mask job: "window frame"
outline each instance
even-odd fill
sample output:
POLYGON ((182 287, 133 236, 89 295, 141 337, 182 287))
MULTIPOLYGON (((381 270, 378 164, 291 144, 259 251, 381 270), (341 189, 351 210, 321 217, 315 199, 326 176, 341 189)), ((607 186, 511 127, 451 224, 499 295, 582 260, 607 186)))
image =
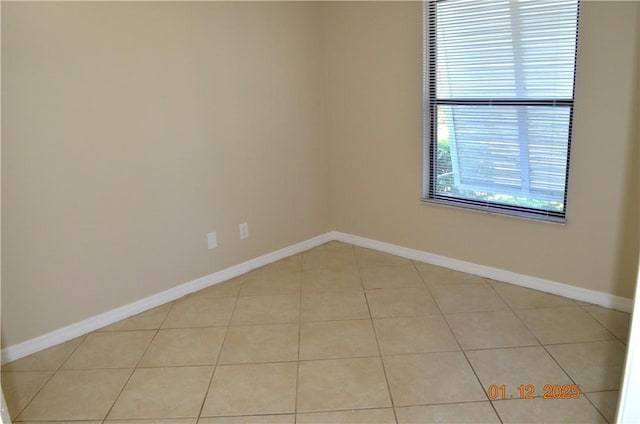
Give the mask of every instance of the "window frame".
POLYGON ((448 0, 424 0, 423 5, 423 190, 421 200, 422 204, 436 204, 455 208, 476 210, 488 213, 503 215, 554 223, 567 223, 567 204, 571 157, 571 152, 578 52, 580 11, 580 0, 576 0, 576 34, 573 69, 573 82, 571 99, 467 99, 437 99, 437 65, 436 61, 437 43, 437 25, 430 25, 431 21, 435 22, 436 4, 448 0), (563 204, 562 212, 506 204, 494 202, 437 195, 435 187, 438 140, 437 129, 437 108, 441 105, 505 106, 569 107, 567 150, 563 204))

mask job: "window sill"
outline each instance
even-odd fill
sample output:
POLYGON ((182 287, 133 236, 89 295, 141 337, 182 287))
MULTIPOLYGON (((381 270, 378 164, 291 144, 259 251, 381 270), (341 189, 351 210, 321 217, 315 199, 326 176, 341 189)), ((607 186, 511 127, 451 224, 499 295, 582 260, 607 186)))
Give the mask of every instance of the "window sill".
POLYGON ((420 198, 421 205, 436 205, 459 210, 465 210, 484 213, 487 214, 527 220, 541 223, 566 225, 567 220, 566 217, 563 218, 534 213, 529 213, 521 211, 495 208, 494 207, 469 204, 462 205, 458 203, 439 199, 420 198))

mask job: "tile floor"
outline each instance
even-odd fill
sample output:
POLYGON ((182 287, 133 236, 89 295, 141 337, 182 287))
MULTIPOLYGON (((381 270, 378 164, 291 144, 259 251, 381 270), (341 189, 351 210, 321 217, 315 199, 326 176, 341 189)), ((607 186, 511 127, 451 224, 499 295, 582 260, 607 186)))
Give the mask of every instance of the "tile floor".
POLYGON ((2 383, 12 416, 17 422, 148 423, 203 424, 226 423, 394 423, 463 422, 509 423, 546 422, 606 423, 613 421, 630 315, 337 242, 332 242, 183 298, 79 338, 2 366, 2 383), (544 385, 580 385, 579 399, 543 399, 544 385), (534 399, 520 399, 519 385, 535 387, 534 399))

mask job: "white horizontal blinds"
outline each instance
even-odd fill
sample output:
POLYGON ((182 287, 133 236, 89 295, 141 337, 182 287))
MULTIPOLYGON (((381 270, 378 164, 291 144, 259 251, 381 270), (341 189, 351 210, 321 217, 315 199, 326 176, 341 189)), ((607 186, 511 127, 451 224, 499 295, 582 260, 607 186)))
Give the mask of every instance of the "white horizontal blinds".
POLYGON ((578 9, 578 0, 440 0, 429 4, 429 98, 432 126, 431 130, 432 156, 430 197, 506 207, 563 217, 565 209, 566 183, 572 110, 578 9))
POLYGON ((475 99, 569 99, 573 98, 573 87, 577 17, 577 1, 531 0, 512 1, 508 0, 447 0, 437 2, 436 8, 437 36, 437 61, 438 75, 437 96, 441 99, 475 99))
POLYGON ((562 203, 564 199, 569 113, 569 107, 491 106, 449 105, 442 108, 451 126, 449 132, 450 148, 456 148, 458 173, 458 188, 469 190, 490 191, 496 194, 502 194, 516 196, 529 196, 538 199, 562 203), (522 151, 520 140, 520 123, 521 115, 525 115, 528 122, 526 146, 526 151, 522 151), (527 170, 527 175, 523 175, 523 170, 527 170))

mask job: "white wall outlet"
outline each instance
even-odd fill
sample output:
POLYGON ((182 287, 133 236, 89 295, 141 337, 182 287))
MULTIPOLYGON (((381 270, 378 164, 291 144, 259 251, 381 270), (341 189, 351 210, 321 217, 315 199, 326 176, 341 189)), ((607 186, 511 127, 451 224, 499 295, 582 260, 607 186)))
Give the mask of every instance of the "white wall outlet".
POLYGON ((240 224, 239 227, 240 238, 243 239, 247 239, 249 236, 249 230, 248 225, 246 222, 240 224))
POLYGON ((218 246, 217 241, 217 237, 216 232, 211 232, 207 234, 207 238, 208 248, 210 250, 215 248, 218 246))

